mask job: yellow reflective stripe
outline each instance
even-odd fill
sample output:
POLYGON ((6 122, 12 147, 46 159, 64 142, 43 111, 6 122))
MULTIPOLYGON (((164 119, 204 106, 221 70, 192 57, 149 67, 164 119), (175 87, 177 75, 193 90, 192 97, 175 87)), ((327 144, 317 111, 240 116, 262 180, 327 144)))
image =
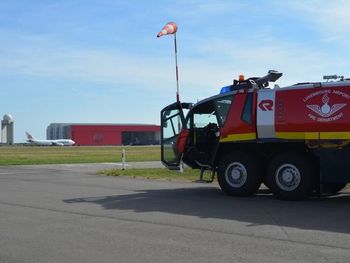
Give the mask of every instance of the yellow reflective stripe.
POLYGON ((350 139, 350 132, 320 132, 320 139, 350 139))
POLYGON ((305 138, 306 140, 319 139, 319 133, 317 132, 306 132, 305 134, 305 138))
POLYGON ((297 140, 298 139, 307 140, 330 139, 350 139, 350 132, 319 132, 321 133, 315 132, 276 132, 276 138, 283 139, 293 139, 297 140))
POLYGON ((221 142, 225 142, 240 141, 251 140, 255 140, 256 138, 256 133, 242 133, 240 134, 231 134, 226 137, 222 138, 221 136, 220 141, 221 142))
MULTIPOLYGON (((276 138, 280 139, 303 140, 315 140, 322 139, 320 140, 333 139, 350 139, 350 132, 295 132, 276 132, 275 134, 276 138)), ((249 140, 256 140, 256 134, 254 133, 242 133, 240 134, 231 134, 226 137, 222 137, 220 138, 220 142, 244 141, 249 140)))
POLYGON ((307 140, 314 139, 319 139, 319 133, 317 132, 275 132, 276 138, 283 139, 309 139, 307 140))

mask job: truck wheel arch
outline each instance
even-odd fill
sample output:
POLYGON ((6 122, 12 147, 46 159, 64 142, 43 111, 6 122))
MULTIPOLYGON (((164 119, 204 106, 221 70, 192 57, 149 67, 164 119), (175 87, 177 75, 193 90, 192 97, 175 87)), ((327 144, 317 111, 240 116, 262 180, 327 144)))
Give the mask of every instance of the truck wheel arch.
POLYGON ((317 171, 317 166, 311 156, 305 153, 299 152, 284 152, 271 159, 267 168, 266 181, 270 189, 278 199, 287 200, 302 200, 308 197, 318 184, 317 171))
POLYGON ((250 196, 256 192, 259 188, 262 181, 262 170, 259 162, 255 155, 249 153, 237 151, 235 152, 227 152, 220 161, 218 167, 217 172, 218 178, 218 182, 221 188, 226 194, 234 196, 250 196))

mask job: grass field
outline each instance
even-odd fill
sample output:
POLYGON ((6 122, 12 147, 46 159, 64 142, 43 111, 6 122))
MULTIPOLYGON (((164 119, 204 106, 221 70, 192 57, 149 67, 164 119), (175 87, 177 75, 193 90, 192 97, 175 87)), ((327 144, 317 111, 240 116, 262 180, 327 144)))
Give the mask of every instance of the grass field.
MULTIPOLYGON (((90 163, 113 162, 121 162, 122 146, 84 146, 62 147, 56 147, 52 146, 48 147, 42 146, 0 146, 0 165, 13 165, 36 164, 52 164, 75 163, 90 163)), ((125 148, 126 150, 126 162, 139 161, 156 161, 160 160, 160 146, 130 146, 125 148)))

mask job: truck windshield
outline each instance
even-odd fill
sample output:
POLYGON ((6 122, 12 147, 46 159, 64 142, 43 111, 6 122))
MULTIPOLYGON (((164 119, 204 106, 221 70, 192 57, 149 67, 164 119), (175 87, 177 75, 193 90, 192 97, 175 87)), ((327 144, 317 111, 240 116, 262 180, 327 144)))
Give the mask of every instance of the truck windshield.
POLYGON ((217 118, 214 111, 210 113, 195 113, 194 116, 194 126, 198 128, 202 128, 206 126, 210 123, 218 124, 217 118))
POLYGON ((233 95, 222 97, 218 99, 209 101, 196 106, 190 111, 188 116, 186 120, 186 127, 191 129, 191 125, 198 128, 202 128, 206 126, 211 123, 221 127, 224 125, 229 110, 232 103, 233 95))

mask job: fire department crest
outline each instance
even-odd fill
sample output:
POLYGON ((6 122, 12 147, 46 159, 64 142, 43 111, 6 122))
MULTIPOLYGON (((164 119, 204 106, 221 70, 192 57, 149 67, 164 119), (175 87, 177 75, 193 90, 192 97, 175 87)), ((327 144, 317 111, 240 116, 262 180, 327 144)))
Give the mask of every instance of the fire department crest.
POLYGON ((331 116, 337 112, 341 109, 346 106, 346 103, 334 104, 331 107, 329 104, 329 98, 326 93, 322 98, 322 106, 318 105, 306 105, 306 107, 313 111, 315 113, 322 117, 327 118, 331 116))
POLYGON ((341 91, 337 90, 322 90, 310 94, 303 99, 304 102, 308 102, 310 100, 315 97, 320 97, 320 102, 318 103, 316 99, 312 101, 317 103, 317 104, 306 104, 306 107, 312 111, 308 115, 309 118, 315 121, 320 122, 328 122, 335 121, 343 117, 342 109, 348 104, 344 102, 339 103, 339 98, 337 103, 332 103, 332 99, 335 100, 338 95, 342 101, 346 101, 350 99, 349 95, 341 91))

